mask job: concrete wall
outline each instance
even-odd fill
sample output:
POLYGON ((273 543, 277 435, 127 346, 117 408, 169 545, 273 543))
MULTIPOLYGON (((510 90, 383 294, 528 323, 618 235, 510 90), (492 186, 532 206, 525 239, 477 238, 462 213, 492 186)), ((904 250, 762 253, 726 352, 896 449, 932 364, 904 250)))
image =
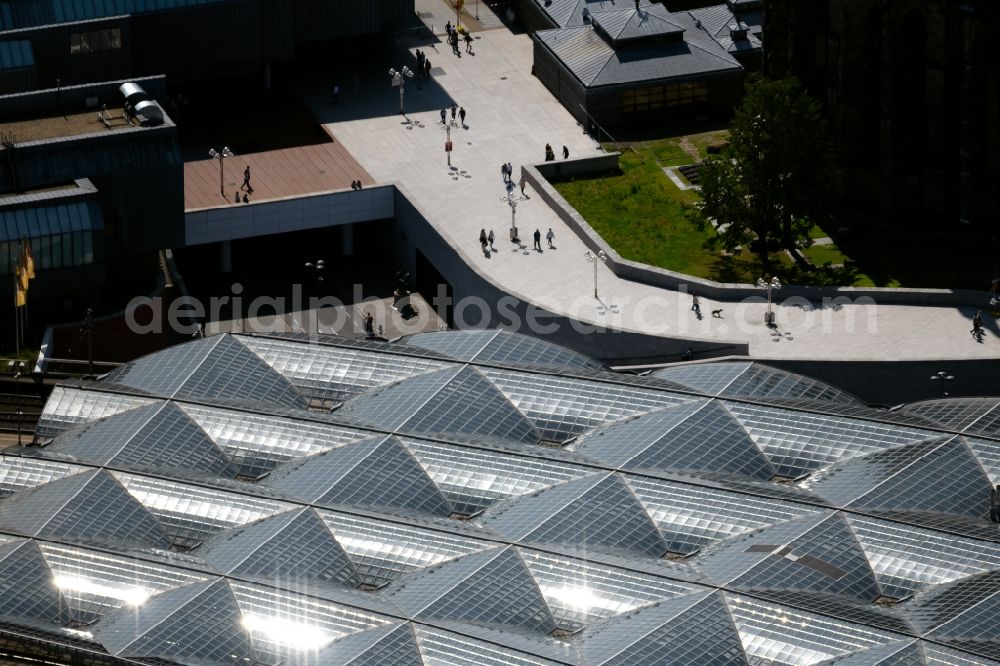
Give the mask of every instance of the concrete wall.
POLYGON ((276 234, 392 218, 394 214, 395 186, 387 185, 367 188, 358 191, 347 190, 248 204, 233 204, 229 206, 188 211, 185 215, 185 245, 190 246, 222 241, 276 234))
MULTIPOLYGON (((608 257, 607 266, 620 278, 673 290, 696 290, 701 296, 716 300, 738 300, 749 297, 760 297, 762 292, 751 284, 721 283, 650 266, 622 258, 550 184, 548 178, 604 173, 616 169, 618 152, 594 157, 551 163, 522 166, 522 172, 535 191, 583 241, 593 251, 604 250, 608 257)), ((776 301, 781 302, 790 298, 804 299, 815 302, 825 299, 850 299, 869 298, 880 304, 908 304, 934 306, 985 306, 986 293, 971 290, 870 288, 785 285, 776 296, 776 301)))
MULTIPOLYGON (((746 342, 719 342, 676 337, 665 337, 597 328, 529 305, 528 301, 517 294, 511 294, 483 277, 474 269, 462 251, 445 241, 428 221, 428 215, 409 200, 405 191, 397 185, 395 212, 396 225, 394 243, 401 248, 395 257, 397 264, 412 272, 416 269, 415 252, 420 251, 450 284, 454 302, 482 304, 484 317, 476 319, 480 310, 476 307, 467 307, 462 311, 469 324, 481 327, 499 327, 532 335, 570 348, 613 364, 624 364, 676 360, 691 347, 699 357, 749 353, 746 342), (544 325, 545 332, 532 327, 532 320, 544 325)), ((435 294, 423 294, 429 302, 435 294)))

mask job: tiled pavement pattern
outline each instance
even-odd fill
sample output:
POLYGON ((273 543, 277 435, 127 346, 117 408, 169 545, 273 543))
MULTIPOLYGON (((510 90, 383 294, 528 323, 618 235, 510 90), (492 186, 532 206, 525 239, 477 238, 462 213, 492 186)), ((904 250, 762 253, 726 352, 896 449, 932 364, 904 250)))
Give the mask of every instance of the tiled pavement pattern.
MULTIPOLYGON (((517 207, 518 225, 527 250, 506 241, 511 213, 505 202, 499 165, 509 160, 519 178, 521 164, 541 162, 548 142, 560 158, 563 144, 569 148, 571 158, 598 154, 599 148, 532 74, 532 41, 501 27, 476 33, 475 56, 454 57, 442 40, 433 46, 413 41, 409 48, 411 67, 416 47, 425 51, 436 69, 431 86, 412 78, 406 86, 406 107, 414 126, 404 124, 398 112, 398 91, 377 67, 371 67, 359 94, 342 94, 338 106, 332 106, 319 86, 302 92, 330 132, 378 182, 398 182, 469 264, 509 293, 552 311, 620 329, 672 336, 729 341, 750 341, 751 355, 762 358, 913 359, 996 357, 1000 351, 997 328, 987 316, 987 339, 980 345, 970 337, 972 308, 848 305, 816 309, 803 303, 776 306, 780 336, 763 325, 766 303, 719 303, 702 298, 700 319, 691 311, 691 296, 620 279, 603 266, 598 270, 600 304, 593 297, 593 268, 585 258, 585 247, 531 189, 517 207), (467 128, 452 128, 454 171, 448 168, 444 151, 445 129, 439 122, 439 109, 453 101, 467 109, 467 128), (531 235, 537 227, 543 234, 552 227, 557 250, 530 251, 531 235), (478 233, 483 228, 495 230, 500 251, 487 258, 479 251, 478 233), (711 311, 722 307, 722 318, 713 318, 711 311), (603 305, 617 305, 617 314, 603 305), (375 106, 386 113, 373 114, 375 106)), ((423 21, 434 24, 440 40, 448 14, 439 0, 418 0, 417 9, 435 15, 423 21)))
POLYGON ((349 152, 338 143, 325 143, 237 156, 225 159, 223 179, 225 198, 219 192, 219 165, 215 158, 184 163, 185 210, 234 205, 234 193, 241 192, 244 170, 249 164, 251 170, 251 185, 254 189, 249 201, 256 202, 349 188, 352 181, 360 179, 363 185, 371 185, 374 181, 349 152))

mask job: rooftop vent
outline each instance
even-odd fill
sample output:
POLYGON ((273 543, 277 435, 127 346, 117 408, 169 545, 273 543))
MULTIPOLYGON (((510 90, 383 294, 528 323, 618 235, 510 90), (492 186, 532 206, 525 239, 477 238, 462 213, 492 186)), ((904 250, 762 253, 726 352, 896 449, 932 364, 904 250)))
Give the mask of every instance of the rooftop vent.
POLYGON ((162 109, 153 101, 149 97, 142 87, 135 83, 127 82, 118 87, 125 98, 124 109, 127 114, 135 117, 142 126, 153 126, 163 124, 164 120, 162 109))
POLYGON ((749 26, 739 20, 738 22, 729 26, 730 36, 733 41, 744 41, 748 39, 749 26))

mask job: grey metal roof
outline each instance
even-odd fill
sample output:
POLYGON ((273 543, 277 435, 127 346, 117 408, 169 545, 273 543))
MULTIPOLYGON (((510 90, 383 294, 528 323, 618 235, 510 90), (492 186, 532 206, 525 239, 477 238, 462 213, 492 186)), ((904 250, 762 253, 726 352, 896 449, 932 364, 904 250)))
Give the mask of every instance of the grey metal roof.
POLYGON ((654 5, 647 8, 635 7, 613 11, 592 12, 591 17, 592 24, 607 35, 617 47, 628 42, 645 39, 670 38, 675 39, 684 34, 684 28, 672 19, 672 15, 661 5, 654 5))
MULTIPOLYGON (((383 357, 440 360, 445 366, 357 392, 349 403, 364 407, 370 423, 284 404, 285 392, 246 388, 281 386, 299 371, 291 364, 264 364, 245 335, 194 341, 129 364, 109 381, 59 386, 45 406, 42 424, 56 438, 46 447, 11 451, 0 457, 0 632, 8 651, 26 637, 64 652, 82 648, 105 658, 198 666, 381 664, 543 665, 802 664, 999 664, 1000 527, 987 519, 991 475, 998 473, 1000 437, 960 432, 990 413, 998 401, 920 403, 923 425, 861 407, 831 387, 748 363, 684 365, 663 371, 676 383, 569 366, 533 369, 476 362, 493 337, 441 334, 430 345, 474 361, 438 359, 406 347, 284 339, 265 353, 321 358, 330 383, 383 357), (511 419, 544 435, 544 441, 482 434, 511 419), (193 390, 207 367, 220 376, 209 391, 193 390), (254 376, 232 381, 235 369, 254 376)), ((502 348, 562 356, 529 340, 504 338, 502 348)), ((310 386, 292 391, 324 391, 321 373, 311 373, 310 386)))
MULTIPOLYGON (((559 27, 568 27, 585 25, 587 15, 601 12, 635 9, 635 0, 531 0, 559 27)), ((640 0, 640 7, 646 9, 663 6, 648 0, 640 0)))
POLYGON ((587 87, 679 79, 739 72, 742 68, 738 61, 705 32, 694 25, 694 20, 686 13, 669 14, 671 22, 684 29, 683 40, 625 42, 616 48, 606 40, 591 26, 539 31, 535 33, 535 38, 543 44, 587 87))
POLYGON ((690 10, 689 15, 710 35, 724 48, 731 53, 756 51, 762 48, 762 41, 758 34, 762 31, 763 12, 753 10, 739 11, 735 14, 729 5, 724 4, 690 10), (730 29, 735 27, 741 27, 747 31, 747 38, 743 40, 733 40, 730 29))

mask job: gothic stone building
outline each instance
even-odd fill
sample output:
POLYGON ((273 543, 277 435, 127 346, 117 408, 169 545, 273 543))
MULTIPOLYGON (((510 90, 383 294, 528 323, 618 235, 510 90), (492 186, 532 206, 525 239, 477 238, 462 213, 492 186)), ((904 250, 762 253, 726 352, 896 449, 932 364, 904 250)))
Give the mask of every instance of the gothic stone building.
POLYGON ((997 30, 1000 25, 1000 3, 988 0, 767 0, 765 66, 771 74, 793 73, 826 105, 839 153, 845 195, 876 215, 909 225, 921 222, 940 230, 976 229, 995 224, 1000 209, 996 188, 1000 172, 1000 51, 996 47, 997 30))

